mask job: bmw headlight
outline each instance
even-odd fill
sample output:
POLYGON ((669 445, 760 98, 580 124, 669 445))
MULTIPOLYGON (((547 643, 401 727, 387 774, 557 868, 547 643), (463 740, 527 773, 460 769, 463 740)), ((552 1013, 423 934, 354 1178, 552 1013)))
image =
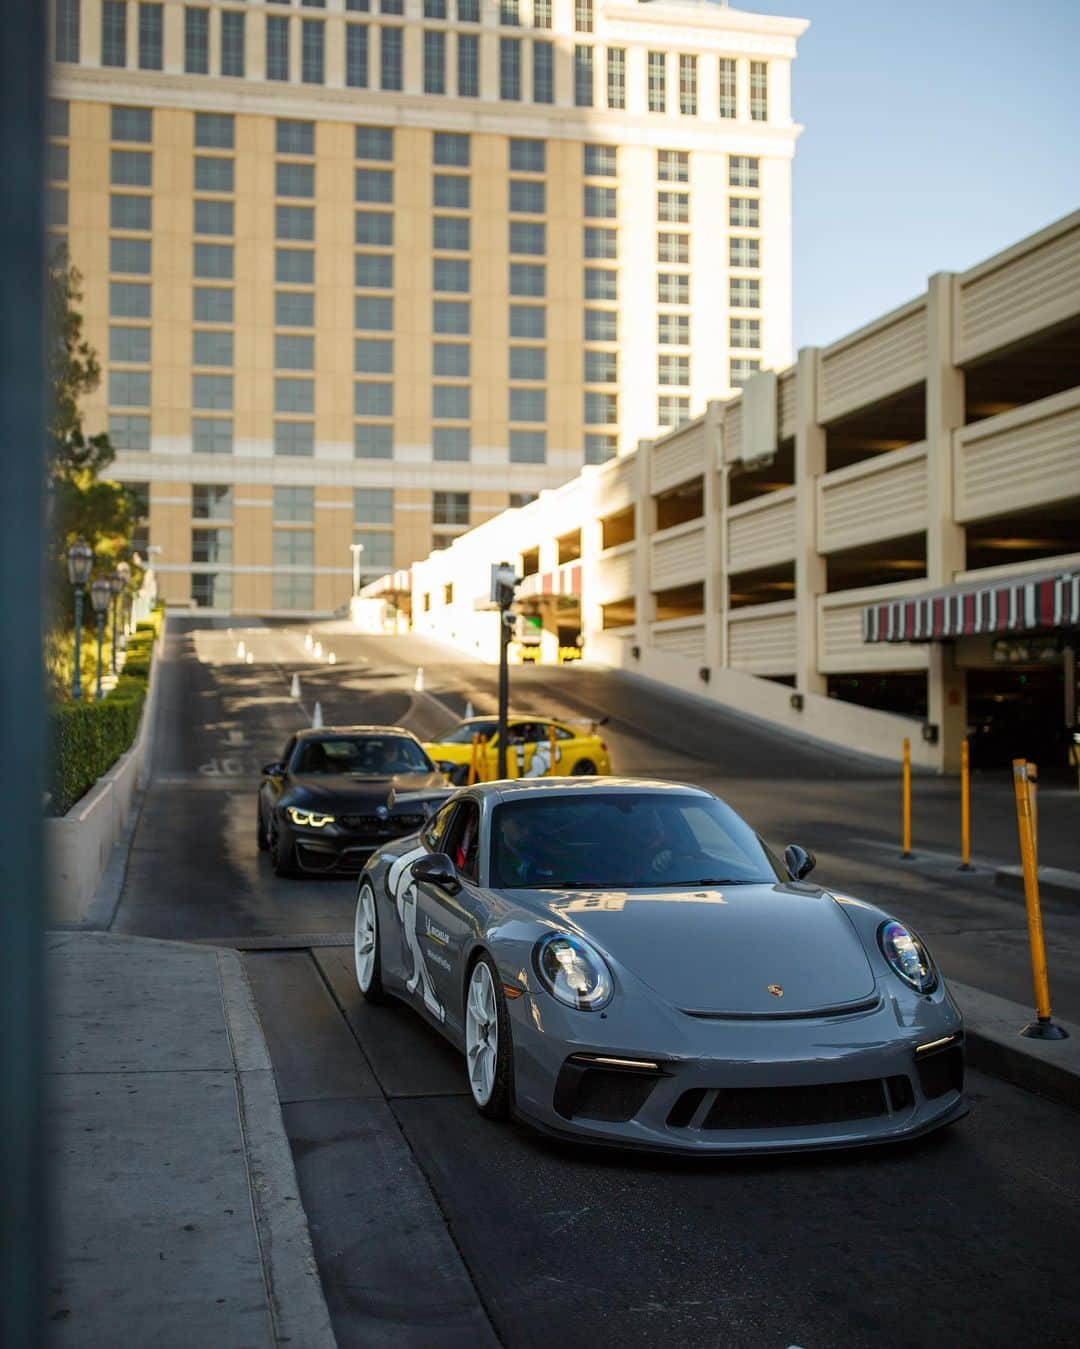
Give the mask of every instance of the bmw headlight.
POLYGON ((580 937, 561 933, 551 933, 541 939, 534 948, 534 964, 538 975, 545 988, 561 1003, 578 1010, 598 1010, 607 1004, 613 993, 613 982, 609 969, 599 953, 580 937))
POLYGON ((326 814, 289 805, 285 810, 293 825, 312 827, 318 829, 334 823, 335 817, 331 814, 326 814))
POLYGON ((902 924, 893 919, 882 924, 878 933, 879 945, 888 963, 903 981, 920 993, 930 993, 936 988, 938 980, 937 972, 926 948, 920 939, 902 924))

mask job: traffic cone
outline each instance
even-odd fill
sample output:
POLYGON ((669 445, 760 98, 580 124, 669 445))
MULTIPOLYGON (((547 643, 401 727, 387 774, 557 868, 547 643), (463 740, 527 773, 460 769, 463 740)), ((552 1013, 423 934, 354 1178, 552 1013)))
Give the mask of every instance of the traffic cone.
POLYGON ((473 705, 470 699, 466 702, 465 713, 465 719, 469 719, 473 718, 475 714, 473 705))
POLYGON ((414 682, 414 691, 424 691, 424 667, 417 667, 414 682))
POLYGON ((237 647, 237 658, 243 660, 246 653, 246 648, 244 640, 239 640, 237 647))
POLYGON ((298 673, 293 673, 290 689, 290 697, 298 699, 301 697, 300 683, 298 673))
POLYGON ((253 652, 249 650, 246 654, 245 659, 245 663, 251 665, 254 661, 254 656, 253 652))
POLYGON ((324 725, 322 711, 320 702, 316 701, 312 718, 312 728, 320 728, 324 725))
POLYGON ((313 646, 313 639, 312 635, 309 631, 304 638, 304 646, 307 651, 311 651, 313 646))
POLYGON ((315 642, 313 650, 313 655, 317 660, 321 660, 323 656, 323 650, 321 642, 315 642))
POLYGON ((332 665, 336 664, 336 654, 331 651, 327 657, 328 664, 332 665))

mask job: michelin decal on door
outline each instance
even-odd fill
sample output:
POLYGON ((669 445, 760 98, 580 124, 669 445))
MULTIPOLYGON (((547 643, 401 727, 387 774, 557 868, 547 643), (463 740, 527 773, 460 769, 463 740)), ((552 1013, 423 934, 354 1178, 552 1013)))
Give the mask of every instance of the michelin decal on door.
POLYGON ((409 851, 395 861, 388 872, 387 885, 394 899, 406 946, 412 957, 412 971, 405 986, 410 994, 419 993, 428 1011, 440 1021, 445 1021, 445 1010, 436 993, 421 945, 418 929, 418 900, 416 883, 412 875, 412 865, 426 854, 426 849, 419 847, 409 851))

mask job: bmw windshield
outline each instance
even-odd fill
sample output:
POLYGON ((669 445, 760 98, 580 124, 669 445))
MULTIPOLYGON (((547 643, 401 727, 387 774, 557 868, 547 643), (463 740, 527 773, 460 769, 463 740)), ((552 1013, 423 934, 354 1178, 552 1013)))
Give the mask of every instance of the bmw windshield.
POLYGON ((587 799, 577 794, 507 802, 495 808, 492 830, 491 883, 494 888, 621 889, 760 883, 774 884, 782 876, 752 829, 725 804, 713 798, 687 793, 589 793, 587 799))
POLYGON ((290 770, 297 775, 346 775, 352 777, 381 777, 399 774, 422 773, 428 774, 437 770, 418 743, 408 737, 375 735, 363 736, 328 735, 324 737, 306 739, 297 747, 290 770))

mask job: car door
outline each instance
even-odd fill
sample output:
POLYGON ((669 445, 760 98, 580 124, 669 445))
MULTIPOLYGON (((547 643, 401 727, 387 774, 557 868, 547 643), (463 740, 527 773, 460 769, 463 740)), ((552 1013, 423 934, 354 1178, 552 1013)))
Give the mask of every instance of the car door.
POLYGON ((382 954, 391 980, 401 986, 437 1017, 442 1004, 436 998, 420 935, 422 920, 419 913, 417 887, 411 872, 412 864, 426 854, 442 851, 443 841, 456 809, 456 804, 452 800, 440 809, 422 832, 419 845, 407 851, 400 851, 386 873, 385 884, 394 906, 390 922, 393 939, 383 939, 382 954))
POLYGON ((470 797, 458 803, 439 848, 454 861, 461 887, 453 893, 429 882, 417 882, 417 933, 420 947, 436 997, 442 1008, 444 1024, 458 1036, 463 1030, 464 961, 472 944, 472 936, 484 923, 478 894, 480 814, 478 803, 470 797))

